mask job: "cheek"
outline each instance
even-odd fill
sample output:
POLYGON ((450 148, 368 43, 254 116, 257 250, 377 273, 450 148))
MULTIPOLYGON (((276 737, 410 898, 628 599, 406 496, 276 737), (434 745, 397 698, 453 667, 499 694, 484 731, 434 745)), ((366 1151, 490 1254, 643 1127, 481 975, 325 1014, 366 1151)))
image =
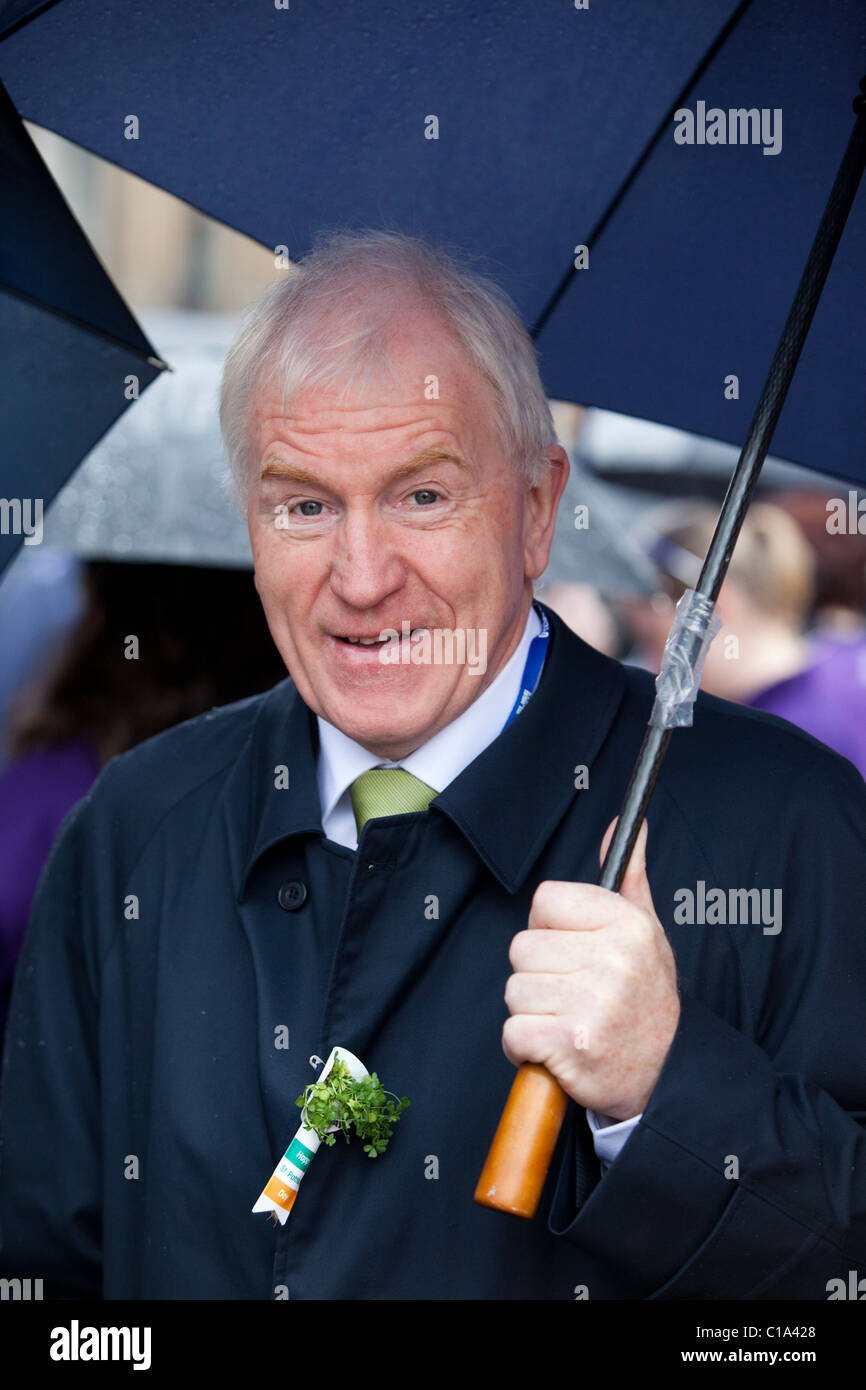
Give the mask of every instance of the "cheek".
POLYGON ((255 585, 264 609, 269 619, 280 609, 285 606, 286 596, 294 591, 294 587, 289 580, 289 567, 279 562, 279 556, 274 554, 271 546, 266 544, 253 547, 253 555, 255 570, 255 585))
POLYGON ((440 580, 445 575, 480 575, 509 567, 521 549, 521 539, 513 516, 505 509, 490 509, 481 516, 476 512, 453 525, 420 533, 403 544, 402 553, 409 563, 415 563, 427 575, 434 575, 440 580))
POLYGON ((303 642, 304 626, 300 619, 312 609, 318 589, 315 566, 311 555, 306 551, 294 551, 290 554, 285 542, 278 538, 274 540, 261 541, 252 547, 255 570, 255 585, 270 628, 285 635, 290 628, 298 640, 303 642))
POLYGON ((254 569, 254 581, 256 589, 263 604, 267 602, 270 593, 273 587, 273 579, 268 561, 268 556, 265 548, 259 544, 252 547, 252 553, 254 569))

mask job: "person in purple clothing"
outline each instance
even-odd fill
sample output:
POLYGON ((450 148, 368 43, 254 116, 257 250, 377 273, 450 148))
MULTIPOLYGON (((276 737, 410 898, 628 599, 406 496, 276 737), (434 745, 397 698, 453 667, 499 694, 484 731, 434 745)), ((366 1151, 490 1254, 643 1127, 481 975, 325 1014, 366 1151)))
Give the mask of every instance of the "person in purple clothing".
POLYGON ((94 746, 83 738, 53 747, 35 748, 14 759, 0 774, 0 1029, 4 1029, 14 971, 39 876, 57 832, 69 809, 88 791, 100 768, 94 746))
POLYGON ((15 969, 37 883, 59 827, 72 807, 85 795, 108 759, 168 727, 211 708, 265 691, 285 676, 285 667, 271 639, 249 571, 192 566, 91 561, 85 565, 85 610, 47 672, 16 698, 6 735, 10 760, 0 773, 0 1050, 15 969))
MULTIPOLYGON (((861 627, 835 632, 823 627, 809 630, 816 592, 816 557, 799 524, 784 509, 769 503, 755 503, 745 519, 717 605, 723 626, 708 650, 700 687, 706 692, 783 717, 846 757, 866 776, 866 637, 861 627)), ((675 606, 685 587, 694 587, 713 532, 718 510, 701 501, 686 501, 661 508, 647 520, 647 550, 660 572, 660 592, 651 601, 633 600, 626 605, 627 617, 635 636, 637 662, 657 671, 675 606)))
POLYGON ((823 636, 814 638, 811 644, 809 664, 800 672, 760 690, 744 703, 787 719, 847 758, 866 776, 866 640, 861 636, 851 640, 823 636))

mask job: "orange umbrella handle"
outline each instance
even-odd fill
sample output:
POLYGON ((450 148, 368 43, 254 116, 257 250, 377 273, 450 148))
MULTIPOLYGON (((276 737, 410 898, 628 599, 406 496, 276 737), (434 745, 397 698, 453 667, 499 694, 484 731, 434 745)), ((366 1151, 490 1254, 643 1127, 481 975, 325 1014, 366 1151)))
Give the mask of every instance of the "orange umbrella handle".
POLYGON ((474 1194, 475 1202, 526 1218, 532 1218, 535 1214, 568 1103, 568 1096, 541 1064, 523 1063, 518 1070, 474 1194))

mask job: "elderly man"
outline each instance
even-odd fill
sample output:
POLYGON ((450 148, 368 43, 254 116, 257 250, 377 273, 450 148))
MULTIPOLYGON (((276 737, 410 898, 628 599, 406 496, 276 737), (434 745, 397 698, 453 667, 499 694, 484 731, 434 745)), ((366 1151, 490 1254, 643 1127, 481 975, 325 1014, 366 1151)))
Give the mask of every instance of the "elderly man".
POLYGON ((617 812, 654 695, 652 677, 596 653, 531 596, 545 565, 566 473, 528 338, 501 291, 432 247, 394 234, 335 234, 255 306, 227 359, 222 402, 223 432, 249 523, 258 592, 290 678, 267 694, 192 720, 113 761, 65 825, 40 888, 13 996, 3 1094, 2 1219, 4 1272, 44 1278, 46 1292, 114 1298, 367 1299, 823 1298, 864 1252, 866 1078, 853 1059, 866 979, 866 787, 851 765, 783 722, 701 695, 693 729, 675 737, 620 896, 594 886, 603 838, 617 812), (383 1156, 373 1162, 357 1141, 321 1149, 283 1226, 250 1210, 299 1122, 295 1100, 335 1044, 349 1049, 410 1105, 383 1156), (531 1222, 489 1211, 471 1197, 514 1071, 521 1060, 543 1062, 572 1098, 538 1215, 531 1222))

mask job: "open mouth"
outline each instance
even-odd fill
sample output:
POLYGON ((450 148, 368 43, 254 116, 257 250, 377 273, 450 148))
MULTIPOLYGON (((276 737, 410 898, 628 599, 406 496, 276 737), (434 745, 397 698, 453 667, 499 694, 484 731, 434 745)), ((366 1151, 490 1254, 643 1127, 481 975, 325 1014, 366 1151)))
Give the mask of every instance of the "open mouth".
MULTIPOLYGON (((345 644, 368 646, 381 646, 394 641, 402 640, 401 636, 377 636, 341 636, 337 639, 345 644)), ((428 629, 422 628, 413 628, 409 634, 411 640, 428 629)))

